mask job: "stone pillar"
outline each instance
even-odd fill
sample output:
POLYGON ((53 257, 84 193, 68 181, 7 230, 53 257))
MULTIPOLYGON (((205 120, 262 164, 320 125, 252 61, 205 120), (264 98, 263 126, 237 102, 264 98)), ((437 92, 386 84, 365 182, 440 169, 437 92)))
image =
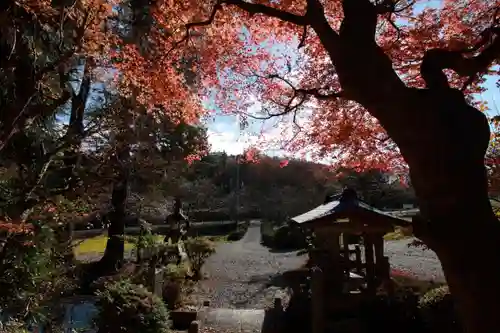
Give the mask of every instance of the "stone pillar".
POLYGON ((324 333, 325 323, 325 305, 326 303, 324 297, 325 296, 324 279, 323 273, 320 268, 314 266, 311 270, 311 303, 312 307, 311 312, 312 333, 324 333))
POLYGON ((188 329, 188 333, 197 333, 199 332, 199 328, 200 324, 199 321, 192 321, 188 329))

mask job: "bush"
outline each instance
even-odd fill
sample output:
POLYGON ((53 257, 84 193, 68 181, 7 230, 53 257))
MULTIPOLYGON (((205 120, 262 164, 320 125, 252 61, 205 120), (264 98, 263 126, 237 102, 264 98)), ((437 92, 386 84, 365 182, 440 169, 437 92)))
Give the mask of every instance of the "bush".
POLYGON ((452 296, 449 291, 448 286, 444 286, 432 289, 422 296, 419 301, 419 307, 422 318, 426 327, 432 332, 462 332, 461 327, 458 321, 452 296))
POLYGON ((169 310, 173 310, 176 308, 178 308, 182 300, 182 287, 185 282, 185 278, 187 274, 187 268, 183 265, 178 265, 170 264, 165 267, 164 276, 164 282, 162 294, 163 300, 166 303, 169 310))
MULTIPOLYGON (((232 220, 235 216, 231 211, 227 210, 205 210, 191 210, 186 213, 191 221, 196 221, 200 222, 207 221, 227 221, 232 220)), ((246 220, 249 219, 257 219, 261 217, 260 212, 253 210, 244 210, 240 211, 238 215, 240 219, 246 220)))
POLYGON ((192 225, 187 234, 192 237, 201 236, 211 236, 226 235, 231 232, 237 228, 237 224, 235 221, 234 223, 216 224, 208 224, 200 223, 196 225, 192 225))
POLYGON ((206 239, 200 238, 191 238, 185 241, 186 250, 190 260, 191 268, 196 278, 201 278, 201 268, 207 258, 215 252, 215 248, 214 243, 206 239))
POLYGON ((7 223, 0 223, 0 232, 7 232, 3 235, 4 245, 0 249, 0 255, 2 259, 0 267, 0 306, 3 318, 13 321, 39 323, 46 320, 51 320, 52 315, 56 316, 57 300, 76 289, 76 285, 70 274, 72 267, 70 263, 66 263, 64 256, 67 251, 62 244, 58 244, 53 231, 50 227, 30 224, 16 225, 11 225, 7 223), (19 228, 24 228, 24 230, 14 230, 19 228))
POLYGON ((230 241, 237 241, 241 239, 242 239, 246 232, 245 230, 239 229, 234 231, 233 231, 228 234, 227 239, 230 241))
POLYGON ((249 223, 244 223, 246 224, 241 224, 237 226, 236 230, 233 231, 228 234, 227 239, 230 241, 236 241, 242 239, 246 233, 248 229, 249 223))
POLYGON ((282 225, 278 227, 273 227, 270 222, 265 222, 261 224, 261 229, 262 241, 263 245, 267 246, 271 248, 282 250, 298 250, 307 247, 307 243, 306 238, 304 234, 300 228, 296 226, 288 224, 282 225))
POLYGON ((138 332, 145 333, 165 333, 170 332, 170 324, 168 311, 162 300, 154 295, 141 285, 132 284, 130 280, 125 279, 120 281, 110 283, 105 285, 103 289, 96 292, 97 300, 96 306, 99 312, 95 319, 95 324, 97 332, 106 333, 134 333, 138 332))

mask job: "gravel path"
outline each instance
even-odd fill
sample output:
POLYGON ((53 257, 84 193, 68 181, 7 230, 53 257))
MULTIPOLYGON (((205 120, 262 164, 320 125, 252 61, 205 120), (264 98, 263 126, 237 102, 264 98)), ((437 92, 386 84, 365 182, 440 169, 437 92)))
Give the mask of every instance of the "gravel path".
POLYGON ((418 278, 428 280, 433 280, 437 282, 443 282, 445 281, 441 265, 435 253, 430 250, 424 250, 420 248, 408 247, 408 244, 414 239, 404 239, 406 240, 390 241, 385 241, 385 253, 389 258, 392 269, 404 271, 418 278))
MULTIPOLYGON (((262 309, 271 305, 276 296, 282 297, 285 304, 288 300, 288 293, 284 290, 274 286, 267 286, 270 279, 277 274, 300 267, 306 260, 308 256, 297 256, 297 252, 281 253, 273 253, 260 244, 260 237, 259 222, 253 222, 244 238, 238 242, 220 244, 215 254, 208 259, 204 267, 204 271, 209 277, 200 282, 191 296, 191 303, 199 304, 205 300, 209 300, 212 307, 227 308, 262 309)), ((423 280, 433 280, 437 282, 444 282, 444 277, 440 262, 433 251, 408 246, 412 239, 385 242, 385 253, 389 258, 392 269, 402 271, 410 275, 423 280)))
POLYGON ((203 268, 208 277, 199 283, 190 297, 192 302, 200 303, 209 299, 211 307, 249 309, 262 309, 271 306, 275 297, 282 297, 284 303, 287 303, 288 293, 276 286, 268 286, 270 279, 277 274, 301 267, 307 259, 306 255, 298 256, 297 252, 279 253, 273 253, 260 244, 260 222, 251 222, 247 232, 242 240, 236 242, 220 244, 217 248, 215 254, 208 259, 203 268))

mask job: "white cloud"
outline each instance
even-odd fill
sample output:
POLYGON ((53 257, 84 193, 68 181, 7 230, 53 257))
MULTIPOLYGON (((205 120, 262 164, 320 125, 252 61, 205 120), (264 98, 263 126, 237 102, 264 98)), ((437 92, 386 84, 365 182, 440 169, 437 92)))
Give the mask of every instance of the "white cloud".
POLYGON ((211 151, 218 152, 225 151, 227 154, 232 155, 240 154, 247 148, 253 144, 257 143, 257 137, 250 135, 246 133, 240 133, 239 135, 237 130, 227 130, 218 132, 208 129, 208 140, 211 146, 211 151))

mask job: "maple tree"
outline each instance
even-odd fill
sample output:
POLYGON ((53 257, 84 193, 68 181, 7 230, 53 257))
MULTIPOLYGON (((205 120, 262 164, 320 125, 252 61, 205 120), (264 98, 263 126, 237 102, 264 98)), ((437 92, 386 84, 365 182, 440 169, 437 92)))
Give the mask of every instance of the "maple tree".
POLYGON ((500 266, 484 267, 476 260, 479 256, 493 264, 499 249, 500 227, 488 199, 488 183, 484 160, 490 137, 489 123, 479 109, 484 109, 471 95, 482 90, 481 84, 486 74, 497 75, 500 50, 498 0, 442 0, 436 8, 426 1, 371 0, 306 0, 256 1, 230 0, 173 2, 155 1, 153 15, 159 28, 151 33, 150 38, 165 46, 165 52, 156 56, 158 64, 171 49, 197 49, 200 55, 194 64, 201 81, 200 94, 213 100, 220 109, 250 118, 269 119, 279 117, 289 125, 282 127, 284 137, 295 137, 287 146, 293 152, 308 150, 316 157, 329 157, 339 164, 356 168, 403 169, 408 165, 412 183, 418 197, 422 216, 414 222, 414 230, 440 257, 451 291, 456 296, 466 330, 472 332, 489 332, 500 329, 500 288, 496 282, 500 277, 500 266))

